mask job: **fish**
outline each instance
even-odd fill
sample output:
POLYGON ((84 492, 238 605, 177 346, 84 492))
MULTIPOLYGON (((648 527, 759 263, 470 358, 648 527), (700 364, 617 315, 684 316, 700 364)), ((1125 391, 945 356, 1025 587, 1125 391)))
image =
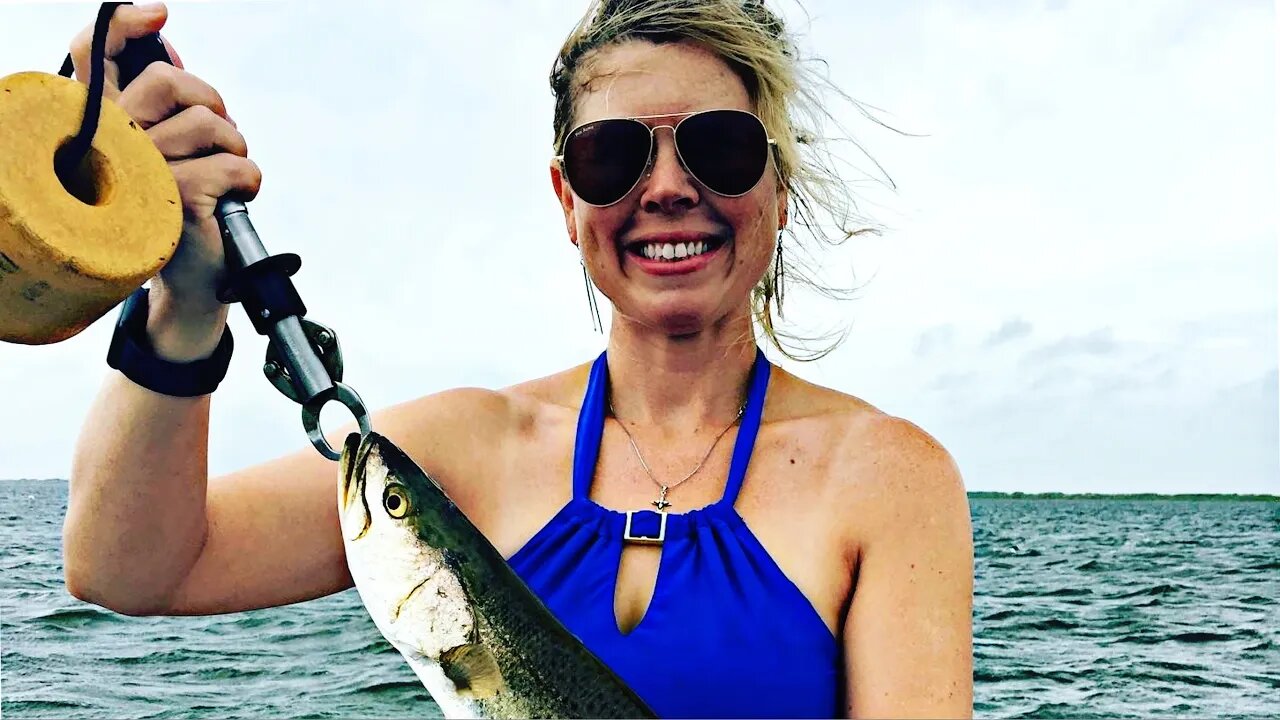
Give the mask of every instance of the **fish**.
POLYGON ((441 485, 387 438, 370 431, 347 435, 341 452, 338 506, 347 564, 362 603, 382 636, 402 655, 447 718, 653 718, 657 716, 635 692, 563 625, 449 497, 441 485))

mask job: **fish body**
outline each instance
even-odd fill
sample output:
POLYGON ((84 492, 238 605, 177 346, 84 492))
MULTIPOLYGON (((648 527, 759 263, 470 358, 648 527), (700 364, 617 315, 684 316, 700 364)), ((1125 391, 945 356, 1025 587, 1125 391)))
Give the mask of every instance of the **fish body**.
POLYGON ((561 624, 430 476, 386 438, 370 432, 363 438, 353 433, 344 443, 339 484, 339 512, 348 565, 362 601, 382 635, 400 652, 448 718, 520 718, 539 717, 582 718, 656 718, 641 698, 561 624))

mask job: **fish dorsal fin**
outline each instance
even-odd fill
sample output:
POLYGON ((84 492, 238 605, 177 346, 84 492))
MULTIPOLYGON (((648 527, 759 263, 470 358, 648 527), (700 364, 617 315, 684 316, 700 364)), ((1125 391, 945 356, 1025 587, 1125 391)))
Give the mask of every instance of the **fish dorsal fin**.
POLYGON ((439 663, 446 676, 454 682, 460 695, 481 699, 492 697, 505 688, 505 683, 494 656, 481 644, 464 644, 446 651, 440 656, 439 663))

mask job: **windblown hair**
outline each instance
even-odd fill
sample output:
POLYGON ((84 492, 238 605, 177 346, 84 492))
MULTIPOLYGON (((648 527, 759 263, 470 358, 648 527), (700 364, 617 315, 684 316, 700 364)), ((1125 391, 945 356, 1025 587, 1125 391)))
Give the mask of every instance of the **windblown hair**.
POLYGON ((555 98, 554 151, 558 153, 572 125, 576 103, 587 80, 595 53, 614 44, 636 39, 656 43, 694 42, 723 59, 742 80, 758 116, 776 142, 775 166, 789 193, 788 252, 784 252, 781 236, 772 267, 752 290, 752 316, 775 347, 794 360, 814 360, 827 355, 845 339, 842 331, 826 346, 801 356, 784 345, 784 339, 795 342, 794 349, 805 351, 805 340, 830 339, 831 334, 808 338, 781 329, 784 282, 795 281, 834 299, 850 292, 822 286, 812 275, 797 226, 820 243, 837 245, 852 236, 877 230, 856 214, 853 198, 823 145, 820 129, 825 120, 839 125, 826 110, 818 91, 826 87, 845 99, 849 97, 799 60, 797 45, 781 19, 760 0, 594 0, 566 40, 549 76, 555 98))

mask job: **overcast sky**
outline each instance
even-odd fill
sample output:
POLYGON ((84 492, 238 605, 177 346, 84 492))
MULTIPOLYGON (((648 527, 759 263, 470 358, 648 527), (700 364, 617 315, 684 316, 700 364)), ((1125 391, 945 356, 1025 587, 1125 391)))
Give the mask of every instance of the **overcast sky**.
MULTIPOLYGON (((802 34, 802 49, 827 59, 831 79, 909 137, 874 125, 842 101, 830 108, 895 183, 895 191, 848 142, 834 148, 860 176, 861 207, 886 230, 823 256, 832 278, 861 287, 850 303, 788 295, 788 316, 803 320, 802 330, 849 326, 846 344, 820 362, 802 364, 772 356, 800 376, 854 395, 923 426, 954 454, 970 490, 1096 492, 1280 492, 1277 408, 1276 69, 1274 10, 1263 0, 867 2, 808 0, 808 18, 789 0, 779 6, 802 34)), ((498 387, 591 360, 605 342, 591 327, 580 270, 548 181, 552 103, 546 77, 555 53, 586 4, 581 0, 372 3, 172 3, 167 34, 190 70, 219 88, 265 176, 251 216, 271 253, 298 252, 305 262, 295 281, 312 318, 337 330, 346 360, 346 380, 375 408, 460 384, 498 387)), ((52 346, 0 345, 0 477, 65 477, 85 412, 103 378, 113 313, 74 339, 52 346)), ((212 405, 211 473, 222 473, 306 446, 296 406, 269 386, 260 369, 266 344, 236 308, 236 358, 212 405)), ((26 70, 57 72, 70 37, 94 18, 98 3, 0 3, 0 75, 26 70)), ((325 412, 326 428, 348 420, 338 409, 325 412)))

